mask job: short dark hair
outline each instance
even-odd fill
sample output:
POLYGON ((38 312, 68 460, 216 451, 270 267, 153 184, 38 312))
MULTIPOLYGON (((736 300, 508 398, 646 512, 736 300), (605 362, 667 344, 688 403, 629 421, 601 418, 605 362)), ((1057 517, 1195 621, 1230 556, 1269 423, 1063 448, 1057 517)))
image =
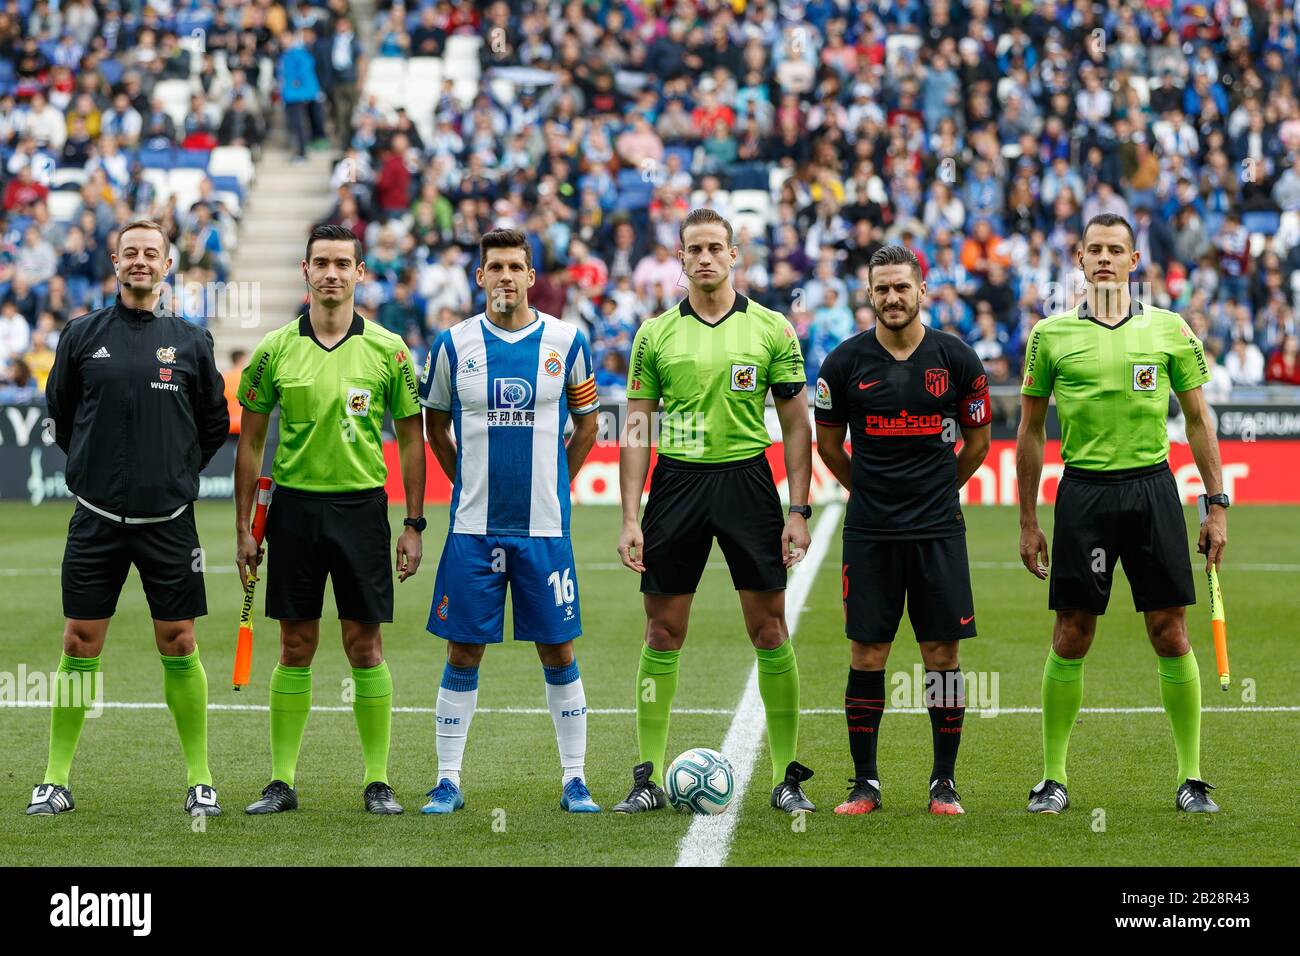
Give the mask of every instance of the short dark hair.
POLYGON ((351 230, 341 225, 322 224, 316 226, 312 229, 306 246, 305 259, 310 260, 314 242, 319 240, 332 241, 349 241, 353 243, 354 258, 358 264, 363 260, 363 247, 362 243, 351 230))
POLYGON ((1116 226, 1123 226, 1129 237, 1129 245, 1131 249, 1136 249, 1136 241, 1134 231, 1131 224, 1122 216, 1112 213, 1101 213, 1092 217, 1085 226, 1080 240, 1082 244, 1086 237, 1088 230, 1095 225, 1103 227, 1116 226))
POLYGON ((503 249, 520 248, 524 250, 526 268, 533 269, 532 249, 527 237, 521 230, 507 228, 498 228, 488 232, 481 237, 479 245, 480 257, 480 267, 486 263, 487 253, 489 249, 503 249))
POLYGON ((686 228, 697 225, 714 224, 719 224, 723 226, 726 233, 728 246, 734 245, 733 232, 732 227, 728 220, 713 209, 705 208, 698 208, 690 211, 680 224, 679 231, 679 240, 684 246, 684 235, 686 228))
POLYGON ((138 219, 132 221, 119 229, 116 247, 120 249, 123 236, 130 231, 139 229, 156 231, 161 235, 166 246, 170 247, 170 238, 160 223, 151 219, 138 219))
POLYGON ((913 251, 903 245, 886 245, 877 250, 872 256, 868 263, 869 277, 876 266, 898 265, 910 265, 918 285, 921 280, 921 270, 919 260, 913 251))

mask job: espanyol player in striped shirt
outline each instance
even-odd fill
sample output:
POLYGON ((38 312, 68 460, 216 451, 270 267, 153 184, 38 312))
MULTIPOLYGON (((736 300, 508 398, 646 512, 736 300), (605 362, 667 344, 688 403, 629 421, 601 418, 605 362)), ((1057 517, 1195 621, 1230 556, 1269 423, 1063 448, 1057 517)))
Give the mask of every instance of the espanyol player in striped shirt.
POLYGON ((547 703, 553 719, 562 767, 561 808, 571 812, 599 812, 583 780, 586 743, 586 702, 572 643, 581 632, 577 579, 569 534, 571 474, 576 474, 595 441, 598 401, 588 342, 579 328, 529 308, 526 292, 535 280, 529 244, 520 231, 499 229, 482 236, 476 280, 487 292, 488 310, 442 332, 431 349, 419 388, 429 442, 443 471, 453 483, 449 532, 439 565, 427 630, 449 642, 436 708, 438 775, 423 813, 451 813, 465 805, 459 784, 462 759, 477 697, 478 668, 487 644, 502 642, 507 582, 511 591, 515 639, 534 642, 544 670, 547 703), (566 419, 571 413, 575 426, 567 446, 564 441, 566 419))

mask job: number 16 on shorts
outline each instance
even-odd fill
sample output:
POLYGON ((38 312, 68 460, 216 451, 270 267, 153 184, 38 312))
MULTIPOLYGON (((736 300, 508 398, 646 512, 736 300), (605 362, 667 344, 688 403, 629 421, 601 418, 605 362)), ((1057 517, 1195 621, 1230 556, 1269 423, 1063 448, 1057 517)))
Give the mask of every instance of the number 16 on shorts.
POLYGON ((496 643, 503 640, 505 597, 509 586, 515 639, 540 643, 563 643, 581 634, 580 602, 571 543, 569 537, 534 537, 451 533, 441 556, 428 628, 433 634, 462 643, 496 643))

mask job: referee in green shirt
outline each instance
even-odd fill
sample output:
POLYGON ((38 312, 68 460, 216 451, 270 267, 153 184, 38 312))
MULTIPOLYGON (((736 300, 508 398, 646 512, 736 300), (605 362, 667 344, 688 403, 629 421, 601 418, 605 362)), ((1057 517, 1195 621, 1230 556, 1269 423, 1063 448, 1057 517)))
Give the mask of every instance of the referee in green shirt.
POLYGON ((640 573, 647 624, 637 682, 636 721, 640 758, 629 797, 613 809, 624 814, 661 808, 666 804, 662 781, 671 706, 694 593, 716 537, 723 550, 757 657, 759 690, 764 703, 772 764, 773 806, 790 813, 814 810, 799 786, 812 772, 796 762, 799 707, 798 669, 785 622, 786 570, 803 557, 809 544, 811 437, 803 360, 793 328, 785 318, 735 292, 730 278, 738 257, 730 224, 713 210, 697 209, 687 215, 680 229, 682 263, 689 294, 676 307, 644 323, 635 337, 627 391, 627 420, 620 457, 620 480, 624 522, 618 549, 624 565, 640 573), (763 414, 768 388, 773 392, 783 434, 791 508, 785 518, 764 451, 771 443, 763 414), (651 419, 663 399, 658 453, 642 529, 637 516, 650 460, 651 419))
POLYGON ((1047 539, 1037 523, 1036 504, 1044 458, 1045 420, 1049 397, 1055 395, 1062 433, 1061 454, 1065 467, 1056 498, 1049 596, 1056 618, 1042 685, 1045 779, 1031 790, 1029 812, 1056 814, 1068 807, 1065 766, 1069 737, 1081 706, 1084 659, 1092 643, 1098 618, 1107 608, 1115 565, 1122 563, 1157 658, 1161 699, 1172 727, 1178 765, 1177 809, 1190 812, 1217 812, 1199 768, 1201 694, 1197 661, 1189 643, 1184 608, 1196 600, 1180 497, 1168 463, 1167 413, 1171 388, 1185 412, 1187 439, 1207 492, 1208 515, 1200 529, 1198 550, 1217 568, 1226 545, 1226 507, 1217 442, 1202 387, 1211 378, 1201 344, 1179 315, 1131 299, 1128 280, 1139 260, 1130 223, 1117 215, 1094 216, 1085 228, 1078 255, 1086 283, 1085 300, 1074 309, 1038 321, 1027 341, 1017 455, 1022 561, 1040 580, 1048 577, 1047 539))
POLYGON ((374 814, 402 813, 387 779, 393 682, 382 653, 380 624, 393 620, 393 585, 388 563, 390 539, 382 433, 385 410, 392 414, 396 427, 408 517, 396 548, 396 570, 402 582, 416 573, 421 559, 425 468, 422 427, 414 366, 403 339, 355 313, 354 289, 365 273, 360 242, 342 226, 319 226, 312 231, 301 267, 310 292, 310 308, 293 321, 268 334, 253 353, 241 379, 239 399, 244 410, 236 464, 237 566, 245 585, 262 558, 249 527, 270 412, 280 406, 279 441, 272 469, 276 489, 267 518, 268 572, 266 614, 280 620, 281 654, 270 684, 272 781, 246 812, 258 814, 296 809, 295 768, 312 700, 311 665, 318 643, 326 577, 330 577, 355 690, 353 708, 365 758, 364 807, 374 814))

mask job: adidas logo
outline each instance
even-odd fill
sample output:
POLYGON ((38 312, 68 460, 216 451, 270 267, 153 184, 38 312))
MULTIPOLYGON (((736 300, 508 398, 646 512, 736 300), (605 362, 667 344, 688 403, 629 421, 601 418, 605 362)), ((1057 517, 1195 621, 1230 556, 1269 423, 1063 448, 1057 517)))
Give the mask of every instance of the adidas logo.
POLYGON ((109 352, 106 347, 102 346, 92 355, 92 358, 107 358, 111 357, 109 352))

